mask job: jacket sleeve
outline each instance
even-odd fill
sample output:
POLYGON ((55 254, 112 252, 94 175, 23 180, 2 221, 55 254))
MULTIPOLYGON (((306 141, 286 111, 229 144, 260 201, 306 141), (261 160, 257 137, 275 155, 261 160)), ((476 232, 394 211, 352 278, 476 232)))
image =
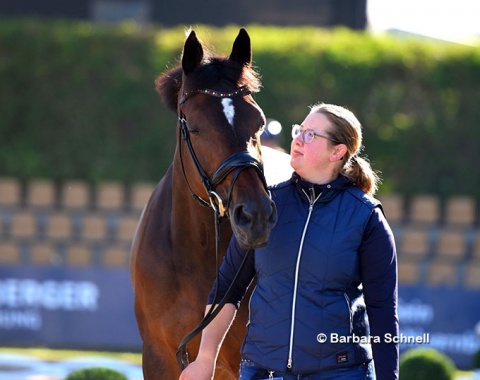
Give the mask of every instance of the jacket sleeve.
MULTIPOLYGON (((233 235, 222 263, 219 269, 218 280, 218 293, 215 302, 217 304, 222 300, 239 269, 245 256, 249 251, 240 247, 235 237, 233 235)), ((238 308, 247 291, 247 290, 255 275, 254 260, 254 251, 248 257, 230 296, 226 301, 228 303, 232 303, 238 308)), ((215 281, 208 297, 208 304, 212 304, 214 301, 217 284, 215 281)))
POLYGON ((365 301, 370 325, 370 333, 372 337, 380 337, 381 343, 372 342, 372 348, 376 375, 377 379, 387 380, 392 379, 398 379, 399 353, 398 343, 393 342, 392 337, 398 337, 399 331, 397 308, 398 291, 397 268, 397 258, 394 237, 390 227, 381 209, 377 207, 372 214, 367 225, 362 243, 359 250, 360 264, 365 301))

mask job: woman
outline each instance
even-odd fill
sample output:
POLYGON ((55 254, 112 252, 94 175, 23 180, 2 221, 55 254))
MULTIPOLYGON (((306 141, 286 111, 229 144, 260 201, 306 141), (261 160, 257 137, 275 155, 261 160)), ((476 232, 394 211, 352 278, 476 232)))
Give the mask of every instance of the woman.
MULTIPOLYGON (((362 145, 361 125, 353 113, 342 107, 322 103, 314 106, 301 125, 294 125, 292 130, 291 165, 295 171, 291 179, 270 189, 278 211, 278 222, 271 235, 268 244, 250 255, 233 294, 215 320, 204 330, 198 356, 183 372, 180 379, 212 379, 216 357, 222 341, 235 315, 236 309, 251 281, 256 277, 256 286, 250 301, 250 316, 242 349, 240 380, 267 379, 372 379, 383 380, 398 378, 398 344, 392 343, 398 334, 396 249, 392 232, 383 214, 380 203, 374 197, 379 179, 366 160, 359 156, 362 145)), ((219 296, 224 294, 246 253, 233 237, 221 268, 219 296)))

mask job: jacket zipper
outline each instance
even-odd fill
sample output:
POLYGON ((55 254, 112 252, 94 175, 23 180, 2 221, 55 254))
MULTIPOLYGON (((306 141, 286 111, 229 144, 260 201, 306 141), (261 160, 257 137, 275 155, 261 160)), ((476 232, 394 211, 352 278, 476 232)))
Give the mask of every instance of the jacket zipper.
POLYGON ((319 199, 322 193, 320 193, 315 199, 315 193, 313 187, 310 188, 311 197, 302 189, 310 203, 309 210, 306 221, 304 227, 297 257, 295 272, 293 295, 292 309, 291 318, 291 325, 289 347, 289 351, 287 364, 287 368, 291 369, 293 365, 292 355, 293 357, 293 341, 295 325, 296 304, 297 292, 299 273, 299 267, 303 249, 303 245, 306 233, 309 223, 315 202, 319 199))

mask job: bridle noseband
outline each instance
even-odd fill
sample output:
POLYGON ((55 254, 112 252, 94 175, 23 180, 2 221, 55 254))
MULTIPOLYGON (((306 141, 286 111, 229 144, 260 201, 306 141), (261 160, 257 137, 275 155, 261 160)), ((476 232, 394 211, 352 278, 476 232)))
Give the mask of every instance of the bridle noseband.
POLYGON ((198 94, 203 94, 219 98, 228 98, 247 95, 251 93, 245 85, 231 92, 224 92, 208 89, 198 89, 187 93, 183 93, 179 103, 180 104, 178 118, 180 130, 180 135, 186 143, 198 174, 209 197, 209 202, 194 193, 186 176, 183 161, 182 150, 180 147, 180 156, 183 174, 193 198, 204 206, 211 207, 218 213, 220 217, 227 217, 233 189, 235 183, 240 173, 247 168, 254 168, 257 172, 266 190, 267 186, 262 164, 247 151, 236 152, 223 161, 210 178, 202 167, 198 159, 190 139, 190 133, 187 126, 187 121, 181 107, 189 97, 198 94), (215 191, 216 187, 235 169, 237 169, 232 179, 228 193, 226 205, 215 191))

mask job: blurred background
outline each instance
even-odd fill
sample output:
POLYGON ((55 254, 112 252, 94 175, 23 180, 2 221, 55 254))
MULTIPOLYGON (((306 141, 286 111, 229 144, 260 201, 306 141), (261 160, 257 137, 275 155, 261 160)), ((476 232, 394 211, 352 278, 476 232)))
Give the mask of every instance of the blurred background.
MULTIPOLYGON (((263 137, 264 144, 289 152, 291 124, 303 121, 309 106, 320 101, 343 105, 352 110, 364 125, 364 154, 384 178, 378 194, 395 234, 399 259, 399 308, 401 331, 405 336, 429 336, 429 344, 405 342, 401 346, 402 353, 418 347, 431 347, 450 358, 458 369, 468 371, 480 366, 480 217, 479 203, 480 121, 480 3, 467 0, 403 0, 279 0, 234 2, 169 0, 1 0, 0 5, 0 343, 6 353, 0 348, 0 369, 13 380, 11 368, 24 368, 10 354, 10 349, 34 347, 140 353, 141 345, 133 312, 133 297, 128 268, 128 252, 138 218, 153 188, 171 162, 175 146, 176 116, 162 105, 154 89, 155 76, 178 63, 187 28, 193 27, 201 39, 219 53, 228 54, 239 27, 246 27, 252 40, 254 63, 262 76, 263 90, 255 96, 271 126, 263 137)), ((42 371, 61 379, 65 373, 43 367, 42 371)), ((457 375, 473 379, 473 371, 457 375)), ((130 378, 141 378, 137 371, 130 378)))

